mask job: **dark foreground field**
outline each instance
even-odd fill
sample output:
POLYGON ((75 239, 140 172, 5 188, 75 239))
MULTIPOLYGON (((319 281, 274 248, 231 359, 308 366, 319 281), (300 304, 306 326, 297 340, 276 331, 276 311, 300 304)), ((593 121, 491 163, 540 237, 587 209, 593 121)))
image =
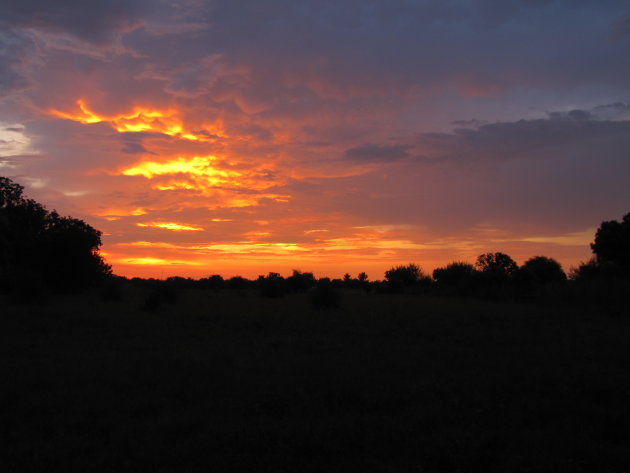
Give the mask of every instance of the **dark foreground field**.
POLYGON ((141 310, 142 295, 127 294, 121 302, 104 302, 92 295, 55 298, 40 306, 9 306, 1 300, 0 330, 1 420, 0 464, 6 472, 317 472, 630 472, 630 319, 602 313, 507 303, 454 301, 416 297, 344 293, 341 309, 328 311, 311 310, 305 294, 267 300, 252 293, 190 291, 181 294, 177 303, 154 311, 141 310))

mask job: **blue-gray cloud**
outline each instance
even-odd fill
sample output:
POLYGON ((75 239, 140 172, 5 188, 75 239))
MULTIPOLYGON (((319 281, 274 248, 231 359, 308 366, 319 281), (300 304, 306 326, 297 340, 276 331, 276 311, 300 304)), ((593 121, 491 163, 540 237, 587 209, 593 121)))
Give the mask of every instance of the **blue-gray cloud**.
POLYGON ((384 162, 395 161, 407 158, 409 154, 407 150, 408 146, 398 146, 385 145, 367 144, 361 146, 349 149, 344 152, 344 158, 352 160, 366 162, 375 161, 384 162))

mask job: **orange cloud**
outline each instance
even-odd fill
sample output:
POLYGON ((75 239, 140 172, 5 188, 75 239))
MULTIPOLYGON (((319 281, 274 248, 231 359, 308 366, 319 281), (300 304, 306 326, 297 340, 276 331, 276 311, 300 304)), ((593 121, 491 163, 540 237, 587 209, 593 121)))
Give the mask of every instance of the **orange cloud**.
POLYGON ((254 168, 237 170, 233 169, 234 163, 221 162, 217 156, 210 156, 176 157, 162 162, 154 161, 143 161, 121 170, 117 173, 126 176, 141 176, 149 180, 156 180, 152 187, 159 191, 193 190, 203 195, 218 197, 224 207, 244 207, 255 206, 263 199, 268 199, 280 202, 289 202, 291 195, 261 192, 278 184, 275 180, 269 179, 267 171, 254 168))
POLYGON ((139 216, 148 214, 145 209, 137 207, 135 208, 108 208, 102 211, 96 213, 96 215, 103 217, 107 220, 114 221, 126 216, 139 216))
POLYGON ((175 231, 203 231, 204 229, 198 226, 186 225, 177 223, 169 222, 151 222, 149 223, 137 223, 136 225, 140 227, 147 227, 163 229, 175 231))
POLYGON ((111 116, 100 115, 90 109, 82 98, 76 101, 78 108, 75 112, 66 112, 55 109, 47 110, 50 115, 84 124, 89 124, 105 122, 110 124, 115 130, 122 133, 127 132, 155 132, 187 140, 198 141, 211 141, 208 135, 225 136, 223 131, 214 126, 209 130, 204 129, 202 133, 194 133, 189 130, 185 130, 183 122, 178 111, 174 109, 160 110, 139 106, 134 107, 132 111, 126 114, 111 116))

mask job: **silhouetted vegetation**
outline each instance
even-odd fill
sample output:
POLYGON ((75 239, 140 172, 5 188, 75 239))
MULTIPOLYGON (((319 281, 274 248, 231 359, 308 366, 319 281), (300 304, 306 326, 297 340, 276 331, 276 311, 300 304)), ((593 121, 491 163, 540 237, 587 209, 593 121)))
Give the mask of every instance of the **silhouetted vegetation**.
POLYGON ((259 276, 257 281, 261 296, 275 298, 284 296, 287 291, 287 285, 285 280, 279 273, 269 272, 267 276, 259 276))
POLYGON ((411 263, 405 266, 401 265, 392 268, 384 273, 387 283, 386 289, 391 293, 416 292, 419 288, 428 286, 430 283, 430 279, 422 270, 419 266, 413 263, 411 263))
POLYGON ((604 221, 597 230, 594 243, 591 244, 591 248, 596 258, 597 263, 601 265, 607 265, 611 268, 607 272, 613 272, 613 267, 616 268, 618 275, 625 277, 630 277, 630 212, 623 217, 621 222, 615 221, 604 221))
POLYGON ((319 309, 334 309, 340 307, 340 294, 329 278, 320 278, 317 282, 314 288, 311 289, 310 294, 310 302, 312 308, 319 309))
POLYGON ((9 291, 15 294, 33 294, 36 298, 44 291, 50 290, 56 292, 73 292, 80 291, 100 281, 112 272, 98 253, 101 242, 101 233, 83 221, 75 218, 61 216, 55 211, 48 211, 40 204, 23 196, 23 187, 7 178, 0 176, 0 290, 9 291))
POLYGON ((594 258, 571 271, 568 280, 558 261, 544 256, 531 257, 519 267, 507 253, 483 253, 474 265, 458 261, 434 270, 432 279, 415 263, 391 267, 382 280, 370 281, 365 272, 333 280, 297 270, 286 278, 274 271, 253 281, 239 276, 226 280, 217 273, 201 279, 170 277, 166 280, 114 277, 97 253, 101 234, 80 220, 61 216, 22 196, 21 187, 6 178, 0 182, 0 279, 2 286, 0 328, 0 377, 8 381, 0 393, 4 409, 2 466, 8 471, 34 472, 55 470, 61 464, 65 472, 158 471, 320 471, 543 472, 572 471, 615 473, 625 471, 630 452, 627 430, 630 417, 627 400, 630 321, 627 317, 629 214, 620 222, 603 222, 592 246, 594 258), (45 296, 52 292, 75 292, 101 281, 96 289, 79 294, 45 296), (12 301, 39 303, 33 306, 15 305, 12 301))
POLYGON ((312 272, 302 272, 298 270, 293 270, 293 274, 286 279, 287 284, 290 290, 294 293, 303 293, 307 291, 316 284, 316 280, 312 272))

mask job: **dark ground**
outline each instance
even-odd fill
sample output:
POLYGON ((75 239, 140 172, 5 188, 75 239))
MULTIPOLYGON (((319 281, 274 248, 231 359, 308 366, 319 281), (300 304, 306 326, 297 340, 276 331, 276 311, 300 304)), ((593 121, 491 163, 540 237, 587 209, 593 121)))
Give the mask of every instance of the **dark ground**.
POLYGON ((300 472, 630 472, 630 318, 570 308, 345 292, 340 310, 311 310, 305 294, 267 300, 252 293, 190 291, 181 294, 177 303, 154 311, 141 310, 143 295, 127 293, 121 302, 103 302, 95 295, 56 297, 41 305, 10 305, 0 300, 0 464, 6 472, 300 472))

